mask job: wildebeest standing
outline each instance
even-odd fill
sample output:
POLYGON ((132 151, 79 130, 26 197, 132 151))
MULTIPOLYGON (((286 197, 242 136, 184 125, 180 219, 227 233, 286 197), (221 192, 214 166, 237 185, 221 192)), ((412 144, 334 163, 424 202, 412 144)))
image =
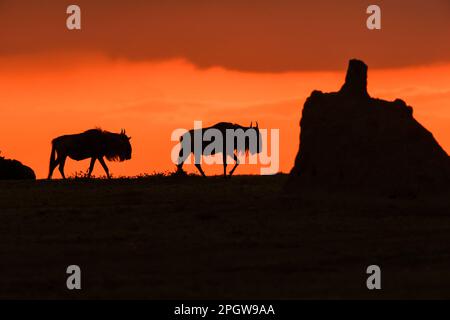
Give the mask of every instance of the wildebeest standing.
POLYGON ((65 180, 64 168, 67 157, 77 161, 91 158, 88 174, 88 178, 91 176, 96 160, 98 160, 105 171, 108 178, 110 178, 109 170, 104 160, 104 157, 110 161, 123 161, 131 159, 132 149, 130 142, 131 138, 127 136, 125 130, 122 130, 120 134, 110 132, 99 129, 92 129, 80 134, 66 135, 55 138, 52 142, 52 148, 50 160, 50 165, 48 179, 51 179, 54 169, 59 165, 59 171, 65 180))
MULTIPOLYGON (((257 121, 255 128, 251 123, 250 127, 246 127, 236 124, 225 122, 221 122, 207 128, 195 129, 190 130, 180 137, 181 151, 180 149, 177 165, 177 172, 182 173, 184 172, 182 168, 185 161, 191 153, 197 158, 198 158, 205 154, 205 149, 213 143, 215 142, 213 138, 212 141, 204 141, 204 134, 210 129, 214 129, 219 131, 223 138, 223 150, 214 150, 206 156, 212 155, 213 156, 217 153, 222 153, 223 158, 224 176, 227 177, 226 166, 227 168, 227 156, 233 157, 235 164, 229 175, 231 177, 239 164, 238 154, 248 154, 249 151, 252 155, 261 153, 262 141, 257 121), (227 130, 231 130, 235 132, 239 132, 244 135, 244 142, 237 136, 233 136, 232 148, 227 148, 227 130), (195 144, 194 140, 196 135, 197 130, 197 135, 201 137, 201 155, 195 154, 195 144), (252 136, 252 132, 254 139, 250 139, 252 136)), ((199 161, 195 160, 195 165, 203 177, 206 176, 201 166, 199 161)))

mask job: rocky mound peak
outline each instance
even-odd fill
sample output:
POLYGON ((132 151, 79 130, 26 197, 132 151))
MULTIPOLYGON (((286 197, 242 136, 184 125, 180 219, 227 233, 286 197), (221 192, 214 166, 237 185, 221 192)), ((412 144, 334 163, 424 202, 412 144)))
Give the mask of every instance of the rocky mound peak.
POLYGON ((369 97, 367 90, 367 73, 368 69, 367 65, 363 62, 359 60, 354 59, 350 60, 346 76, 345 82, 340 91, 341 95, 342 94, 350 95, 356 97, 360 96, 361 97, 369 97))

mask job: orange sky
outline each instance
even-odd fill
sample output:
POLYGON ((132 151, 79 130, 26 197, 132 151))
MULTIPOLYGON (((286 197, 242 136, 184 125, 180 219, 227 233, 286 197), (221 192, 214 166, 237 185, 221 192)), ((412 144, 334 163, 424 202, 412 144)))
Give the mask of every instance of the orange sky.
MULTIPOLYGON (((289 172, 299 145, 299 122, 303 103, 312 90, 335 91, 342 85, 348 60, 354 57, 364 59, 369 65, 369 91, 372 96, 390 100, 401 98, 414 108, 416 118, 431 131, 446 151, 450 151, 450 43, 447 38, 450 31, 450 6, 447 0, 430 0, 426 9, 423 1, 381 1, 383 12, 383 31, 371 34, 365 27, 364 1, 351 0, 344 6, 326 0, 316 1, 314 5, 291 1, 271 2, 262 0, 257 7, 250 1, 209 2, 205 1, 180 2, 171 0, 164 3, 149 1, 81 1, 83 29, 77 33, 65 30, 65 3, 48 0, 15 2, 0 0, 0 113, 0 149, 4 157, 15 158, 32 167, 41 179, 47 175, 51 139, 59 135, 80 132, 96 126, 118 133, 122 127, 132 136, 133 158, 130 162, 111 164, 110 169, 115 176, 166 171, 175 169, 169 157, 174 143, 170 139, 172 130, 179 128, 191 129, 195 120, 202 120, 206 126, 221 121, 231 121, 246 125, 257 120, 262 128, 280 128, 280 171, 289 172)), ((66 166, 67 175, 88 168, 88 161, 77 163, 69 161, 66 166)), ((256 167, 241 167, 235 173, 259 173, 256 167)), ((207 174, 219 173, 221 169, 204 167, 207 174)), ((104 174, 98 166, 94 174, 104 174)))
MULTIPOLYGON (((2 106, 1 111, 2 125, 0 129, 3 155, 21 160, 35 169, 39 177, 46 177, 51 139, 59 135, 78 132, 98 126, 116 132, 125 127, 131 137, 134 149, 133 159, 126 163, 112 164, 113 175, 134 175, 146 172, 173 170, 174 166, 170 160, 170 152, 175 143, 170 140, 172 130, 179 128, 193 128, 193 120, 202 120, 206 126, 224 120, 246 124, 258 120, 262 128, 280 128, 280 170, 287 173, 292 166, 299 142, 299 123, 302 105, 313 89, 328 91, 339 90, 344 78, 344 72, 317 72, 257 73, 230 71, 220 68, 200 70, 182 59, 157 63, 151 62, 133 62, 96 56, 78 58, 36 57, 27 57, 0 59, 0 81, 2 106)), ((450 147, 450 64, 433 66, 369 71, 369 90, 372 95, 390 100, 401 97, 414 107, 416 118, 429 129, 448 152, 450 147)), ((68 173, 86 169, 89 162, 76 163, 70 160, 66 167, 68 173)), ((242 168, 237 173, 258 173, 257 168, 242 168)), ((220 172, 206 168, 207 173, 220 172)), ((98 167, 95 174, 103 174, 98 167)))

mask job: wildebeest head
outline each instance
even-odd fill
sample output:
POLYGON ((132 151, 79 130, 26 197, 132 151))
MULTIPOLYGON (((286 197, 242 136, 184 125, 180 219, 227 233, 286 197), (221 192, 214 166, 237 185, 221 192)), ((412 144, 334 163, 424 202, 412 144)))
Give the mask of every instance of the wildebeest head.
POLYGON ((250 125, 250 127, 246 130, 251 130, 255 133, 256 139, 249 139, 249 137, 246 138, 246 149, 252 154, 258 154, 262 152, 262 137, 259 128, 258 122, 256 122, 256 126, 254 128, 253 123, 252 121, 250 125))
POLYGON ((121 151, 119 157, 121 161, 128 160, 130 160, 132 155, 132 151, 131 142, 130 144, 131 137, 128 137, 125 130, 122 130, 120 135, 121 147, 121 151))
POLYGON ((111 134, 108 139, 109 141, 106 156, 108 160, 112 161, 116 160, 123 161, 130 160, 132 155, 132 148, 130 142, 131 137, 128 137, 125 130, 122 130, 120 134, 111 134))

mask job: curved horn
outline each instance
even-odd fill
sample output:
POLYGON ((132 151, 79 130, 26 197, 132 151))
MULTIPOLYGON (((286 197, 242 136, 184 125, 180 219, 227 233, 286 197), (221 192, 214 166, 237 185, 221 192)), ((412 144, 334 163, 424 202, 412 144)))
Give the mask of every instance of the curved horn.
POLYGON ((250 128, 253 128, 253 122, 251 122, 250 128))
POLYGON ((258 122, 256 120, 256 128, 259 128, 258 122))

